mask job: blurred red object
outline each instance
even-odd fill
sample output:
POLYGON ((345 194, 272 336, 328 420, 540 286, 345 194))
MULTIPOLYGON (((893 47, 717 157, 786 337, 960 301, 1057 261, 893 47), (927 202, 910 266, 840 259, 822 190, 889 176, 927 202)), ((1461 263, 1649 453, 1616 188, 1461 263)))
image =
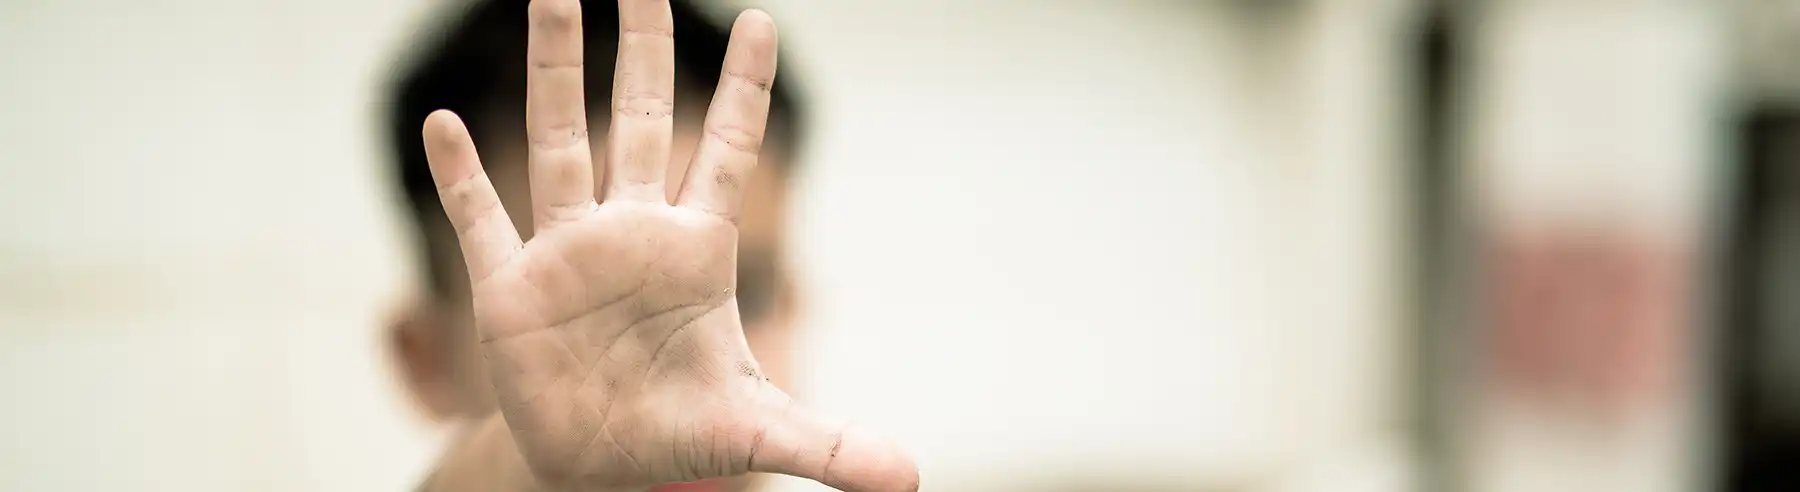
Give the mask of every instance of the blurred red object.
POLYGON ((1489 374, 1503 396, 1573 410, 1622 411, 1679 389, 1674 378, 1686 372, 1680 339, 1691 312, 1687 252, 1649 234, 1593 228, 1572 228, 1563 230, 1504 234, 1489 243, 1482 314, 1488 322, 1489 374))

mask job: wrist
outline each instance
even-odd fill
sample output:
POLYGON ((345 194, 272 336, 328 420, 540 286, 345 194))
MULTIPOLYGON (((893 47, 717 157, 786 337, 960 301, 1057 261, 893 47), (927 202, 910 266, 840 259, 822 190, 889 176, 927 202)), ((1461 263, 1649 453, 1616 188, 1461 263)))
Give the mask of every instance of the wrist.
POLYGON ((457 492, 470 491, 529 492, 541 490, 514 442, 503 419, 497 412, 480 420, 467 424, 438 463, 437 467, 419 488, 418 492, 457 492))
POLYGON ((491 465, 492 480, 481 482, 491 484, 479 490, 533 492, 646 492, 651 487, 611 487, 594 489, 584 488, 577 490, 557 487, 538 481, 518 448, 502 415, 496 412, 476 423, 464 440, 466 444, 458 447, 468 448, 483 456, 485 461, 491 465))

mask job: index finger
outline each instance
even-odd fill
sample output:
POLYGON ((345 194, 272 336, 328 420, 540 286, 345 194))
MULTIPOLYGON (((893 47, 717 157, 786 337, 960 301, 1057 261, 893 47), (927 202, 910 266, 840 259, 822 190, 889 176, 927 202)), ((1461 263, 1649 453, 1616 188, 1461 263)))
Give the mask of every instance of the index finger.
POLYGON ((773 21, 765 12, 752 9, 740 14, 732 28, 718 86, 705 118, 704 132, 690 163, 677 204, 704 209, 735 223, 744 186, 757 162, 765 131, 773 81, 776 72, 777 36, 773 21))

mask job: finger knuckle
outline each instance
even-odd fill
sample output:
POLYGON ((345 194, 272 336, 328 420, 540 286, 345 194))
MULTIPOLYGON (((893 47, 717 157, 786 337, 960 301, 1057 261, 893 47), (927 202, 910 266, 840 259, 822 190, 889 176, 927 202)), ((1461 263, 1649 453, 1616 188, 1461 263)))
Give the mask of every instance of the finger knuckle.
POLYGON ((763 139, 763 135, 759 132, 735 125, 714 125, 707 128, 706 134, 709 139, 741 152, 752 154, 756 154, 760 152, 763 139))
POLYGON ((626 91, 614 100, 613 109, 615 114, 623 117, 638 118, 663 118, 672 116, 674 109, 674 99, 666 94, 644 91, 626 91))
POLYGON ((563 123, 547 125, 539 131, 529 132, 528 139, 532 149, 543 151, 557 151, 573 148, 579 145, 584 145, 588 138, 588 130, 584 122, 577 121, 570 123, 563 123))
POLYGON ((773 83, 773 77, 760 75, 750 74, 739 71, 727 71, 725 77, 740 81, 750 85, 764 92, 768 92, 771 88, 773 83))

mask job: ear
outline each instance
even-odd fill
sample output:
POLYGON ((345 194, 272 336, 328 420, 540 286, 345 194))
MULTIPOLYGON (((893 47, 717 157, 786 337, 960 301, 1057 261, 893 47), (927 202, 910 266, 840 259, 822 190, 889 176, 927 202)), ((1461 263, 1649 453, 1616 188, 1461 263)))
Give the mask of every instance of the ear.
POLYGON ((411 303, 390 321, 387 331, 387 345, 403 382, 412 398, 432 420, 448 420, 463 413, 462 403, 465 399, 461 394, 455 357, 450 338, 453 331, 446 318, 430 303, 411 303))

